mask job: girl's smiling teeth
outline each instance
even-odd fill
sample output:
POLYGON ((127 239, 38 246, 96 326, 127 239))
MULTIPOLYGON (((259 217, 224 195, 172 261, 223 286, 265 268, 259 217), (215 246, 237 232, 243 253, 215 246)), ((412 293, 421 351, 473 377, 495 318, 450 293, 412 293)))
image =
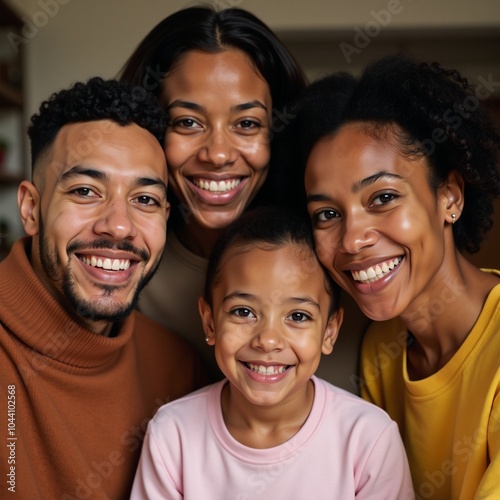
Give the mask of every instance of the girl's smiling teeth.
POLYGON ((93 267, 98 267, 107 270, 121 271, 129 269, 130 265, 130 260, 126 259, 115 259, 105 258, 93 256, 90 257, 86 256, 80 256, 80 258, 84 263, 93 267))
POLYGON ((398 257, 391 260, 382 263, 364 270, 358 271, 351 271, 352 276, 355 281, 358 281, 364 284, 371 283, 380 279, 391 271, 402 261, 402 257, 398 257))
POLYGON ((248 368, 254 372, 264 375, 274 375, 282 373, 290 367, 287 365, 278 365, 266 366, 259 364, 248 363, 244 363, 248 368))
POLYGON ((218 181, 198 178, 196 179, 193 178, 192 181, 198 188, 208 191, 213 192, 225 192, 233 189, 240 184, 242 178, 224 180, 218 181))

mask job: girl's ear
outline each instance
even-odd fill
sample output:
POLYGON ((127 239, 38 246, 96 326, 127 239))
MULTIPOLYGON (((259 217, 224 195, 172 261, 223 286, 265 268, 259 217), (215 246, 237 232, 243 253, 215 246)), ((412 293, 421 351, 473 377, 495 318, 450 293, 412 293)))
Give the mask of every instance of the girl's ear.
POLYGON ((462 175, 456 171, 451 171, 448 176, 441 191, 445 208, 445 221, 452 224, 457 221, 463 211, 464 203, 464 181, 462 175))
POLYGON ((31 182, 24 180, 26 181, 22 181, 18 189, 17 199, 23 226, 26 233, 30 236, 34 236, 38 234, 39 230, 40 198, 39 190, 31 182))
POLYGON ((212 310, 208 303, 207 303, 203 297, 199 297, 198 302, 199 311, 202 322, 203 327, 205 334, 205 338, 208 345, 215 345, 215 331, 212 310))
POLYGON ((331 354, 334 345, 337 339, 343 319, 343 315, 344 311, 342 307, 339 307, 337 311, 332 314, 328 321, 323 340, 322 347, 322 353, 326 355, 331 354))

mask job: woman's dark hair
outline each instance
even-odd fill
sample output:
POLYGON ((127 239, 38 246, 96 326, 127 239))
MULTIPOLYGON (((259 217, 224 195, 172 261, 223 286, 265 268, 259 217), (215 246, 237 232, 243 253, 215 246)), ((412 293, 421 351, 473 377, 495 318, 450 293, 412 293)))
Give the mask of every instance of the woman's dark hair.
POLYGON ((338 309, 340 298, 340 288, 332 279, 326 270, 317 259, 314 250, 314 242, 309 219, 304 212, 295 211, 282 207, 260 207, 247 211, 225 228, 217 240, 210 257, 207 269, 205 282, 204 297, 208 304, 212 306, 212 294, 213 288, 219 280, 225 257, 230 249, 239 248, 242 252, 254 247, 272 249, 289 244, 294 244, 310 250, 312 262, 306 258, 302 272, 308 273, 319 268, 323 271, 325 278, 325 287, 331 298, 329 314, 333 314, 338 309))
POLYGON ((199 51, 209 53, 217 53, 227 49, 238 49, 245 53, 268 84, 272 100, 273 112, 271 128, 271 166, 267 180, 258 196, 264 201, 290 198, 289 189, 290 174, 287 170, 287 164, 295 159, 288 155, 283 131, 290 121, 290 105, 306 87, 306 79, 302 70, 288 50, 268 26, 250 12, 237 8, 229 8, 218 11, 210 6, 197 6, 180 10, 167 17, 151 30, 137 47, 120 72, 119 79, 151 92, 158 97, 161 93, 163 80, 179 61, 182 56, 191 51, 199 51))
POLYGON ((152 94, 144 95, 137 99, 132 85, 114 80, 104 80, 99 77, 93 77, 85 83, 77 82, 71 88, 62 90, 54 94, 40 105, 39 112, 31 117, 31 123, 28 129, 28 133, 31 143, 31 155, 32 169, 38 158, 54 141, 61 128, 66 124, 102 120, 111 120, 123 126, 134 123, 147 130, 156 137, 161 145, 163 143, 167 122, 166 112, 162 109, 157 99, 152 94))
POLYGON ((479 94, 458 71, 445 69, 438 63, 421 63, 400 54, 385 58, 368 67, 359 79, 344 73, 336 73, 313 83, 305 92, 296 108, 295 132, 300 143, 301 157, 303 165, 315 144, 323 137, 335 134, 342 125, 351 122, 365 122, 366 128, 379 136, 390 129, 396 137, 401 153, 410 157, 426 157, 429 168, 429 183, 434 192, 444 182, 450 172, 457 171, 464 180, 464 209, 458 221, 453 227, 455 243, 458 249, 473 253, 478 251, 485 235, 492 225, 493 201, 500 196, 500 178, 498 168, 500 141, 498 130, 492 119, 481 105, 479 94))

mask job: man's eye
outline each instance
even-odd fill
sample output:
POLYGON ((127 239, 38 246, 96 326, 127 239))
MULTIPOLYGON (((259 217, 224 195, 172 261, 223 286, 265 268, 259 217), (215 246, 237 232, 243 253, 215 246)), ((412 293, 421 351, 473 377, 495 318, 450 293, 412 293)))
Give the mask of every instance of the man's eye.
POLYGON ((96 197, 97 195, 93 190, 87 187, 81 187, 74 189, 72 192, 82 197, 96 197))
POLYGON ((144 195, 136 197, 137 202, 143 205, 152 206, 159 205, 159 202, 154 198, 150 196, 144 195))

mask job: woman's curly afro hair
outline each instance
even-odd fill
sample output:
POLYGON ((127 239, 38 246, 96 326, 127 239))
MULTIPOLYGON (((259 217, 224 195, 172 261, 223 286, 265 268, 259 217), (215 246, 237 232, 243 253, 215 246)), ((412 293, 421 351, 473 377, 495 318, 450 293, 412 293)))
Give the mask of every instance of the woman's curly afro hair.
POLYGON ((147 130, 152 134, 163 144, 167 121, 166 114, 154 96, 141 87, 135 87, 130 84, 113 80, 104 80, 99 77, 93 77, 85 83, 79 82, 74 84, 71 88, 55 93, 46 101, 41 104, 38 114, 32 116, 28 132, 31 143, 31 160, 33 166, 40 154, 44 152, 54 141, 60 129, 66 124, 102 120, 111 120, 123 126, 134 123, 147 130))
POLYGON ((398 141, 402 154, 426 156, 429 164, 429 182, 434 191, 445 180, 451 171, 458 171, 463 178, 465 202, 461 217, 453 227, 455 242, 459 250, 465 250, 471 253, 478 251, 482 240, 492 225, 493 200, 500 197, 500 178, 498 168, 500 140, 497 127, 480 102, 479 94, 458 71, 445 69, 438 63, 421 63, 402 55, 396 55, 385 58, 368 67, 359 79, 345 73, 336 73, 311 84, 297 105, 295 125, 297 129, 304 162, 315 144, 323 137, 334 134, 343 124, 350 122, 366 122, 382 128, 393 125, 398 125, 393 130, 398 141))

